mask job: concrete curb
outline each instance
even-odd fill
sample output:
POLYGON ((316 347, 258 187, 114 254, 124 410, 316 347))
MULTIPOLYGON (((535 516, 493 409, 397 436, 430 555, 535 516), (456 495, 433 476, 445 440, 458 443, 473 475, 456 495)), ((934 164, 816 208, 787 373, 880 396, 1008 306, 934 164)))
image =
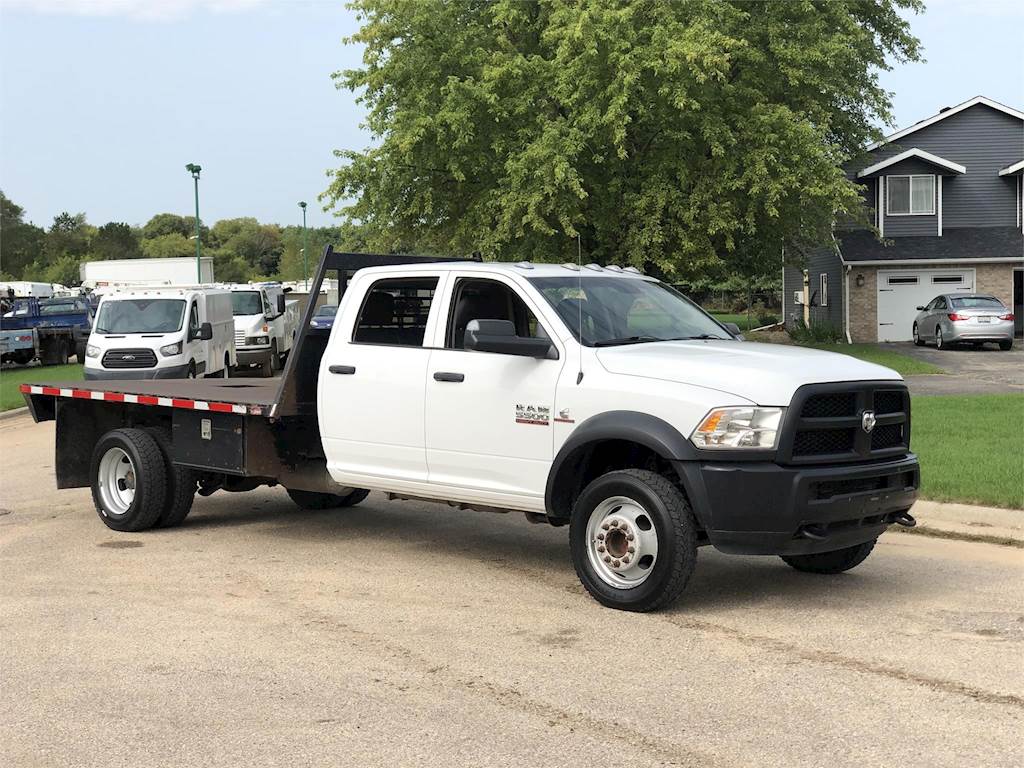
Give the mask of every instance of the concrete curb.
POLYGON ((0 412, 0 421, 4 421, 28 414, 29 410, 27 406, 23 406, 21 407, 0 412))
POLYGON ((900 530, 913 534, 994 544, 1024 549, 1024 510, 1016 510, 919 500, 910 511, 918 520, 916 528, 900 530))

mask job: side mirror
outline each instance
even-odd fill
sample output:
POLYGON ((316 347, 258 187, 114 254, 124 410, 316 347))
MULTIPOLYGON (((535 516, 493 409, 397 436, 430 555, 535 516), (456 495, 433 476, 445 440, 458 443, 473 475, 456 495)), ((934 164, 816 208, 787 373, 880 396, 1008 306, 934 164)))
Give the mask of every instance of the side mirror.
POLYGON ((738 325, 732 322, 727 322, 723 324, 728 331, 734 336, 740 336, 742 332, 738 325))
POLYGON ((207 341, 213 339, 213 331, 211 323, 205 322, 200 325, 198 333, 198 337, 200 340, 207 341))
POLYGON ((547 339, 517 336, 512 321, 489 319, 470 320, 466 328, 464 339, 464 349, 537 358, 546 358, 551 350, 551 342, 547 339))
POLYGON ((923 311, 927 308, 924 306, 918 306, 915 308, 919 311, 923 311))
POLYGON ((277 296, 277 300, 276 304, 278 316, 284 313, 286 308, 286 301, 283 293, 277 296))

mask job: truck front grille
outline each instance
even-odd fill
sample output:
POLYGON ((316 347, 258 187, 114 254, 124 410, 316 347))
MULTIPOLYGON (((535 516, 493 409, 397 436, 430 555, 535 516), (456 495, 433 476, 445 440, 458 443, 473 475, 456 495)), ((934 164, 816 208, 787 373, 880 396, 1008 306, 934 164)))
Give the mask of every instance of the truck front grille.
POLYGON ((141 369, 155 367, 157 362, 155 352, 150 349, 138 348, 140 349, 112 349, 107 351, 102 358, 102 364, 104 368, 115 369, 141 369))
POLYGON ((779 460, 783 463, 799 464, 834 463, 883 459, 905 454, 909 450, 910 432, 910 399, 905 385, 888 382, 867 382, 808 385, 797 390, 789 410, 780 441, 779 460))
POLYGON ((244 331, 238 331, 236 330, 234 335, 235 337, 235 343, 236 347, 240 347, 245 345, 245 340, 246 336, 244 331))

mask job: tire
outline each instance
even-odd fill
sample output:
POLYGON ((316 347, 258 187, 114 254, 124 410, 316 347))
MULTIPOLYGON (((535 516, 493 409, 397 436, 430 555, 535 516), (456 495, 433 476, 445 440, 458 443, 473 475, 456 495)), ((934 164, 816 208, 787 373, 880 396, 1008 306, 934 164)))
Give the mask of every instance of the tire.
POLYGON ((190 361, 187 371, 186 376, 187 379, 197 379, 197 374, 196 365, 194 361, 190 361))
POLYGON ((999 341, 999 349, 1002 351, 1008 351, 1012 349, 1013 343, 1012 339, 1007 341, 999 341))
POLYGON ((935 340, 936 348, 940 350, 947 348, 947 346, 943 338, 941 326, 936 326, 935 335, 935 340))
POLYGON ((304 509, 311 510, 320 510, 355 506, 367 498, 369 491, 364 489, 354 489, 350 493, 343 495, 313 492, 295 489, 286 489, 289 496, 295 504, 304 509))
POLYGON ((143 430, 154 438, 160 448, 164 463, 167 482, 164 507, 156 522, 156 527, 174 527, 180 525, 187 517, 191 509, 198 484, 198 473, 193 470, 173 464, 170 458, 170 436, 165 428, 149 427, 143 430))
POLYGON ((75 350, 76 362, 79 364, 84 364, 86 356, 86 343, 81 343, 76 346, 75 350))
POLYGON ((913 328, 913 341, 916 346, 924 346, 924 341, 920 338, 917 323, 914 323, 913 328))
POLYGON ((281 370, 282 366, 280 357, 278 353, 278 346, 275 338, 272 342, 270 354, 270 361, 271 375, 281 370))
POLYGON ((99 440, 93 452, 90 471, 92 495, 99 517, 109 529, 124 532, 135 532, 148 529, 155 525, 165 508, 167 489, 166 466, 164 456, 157 442, 151 434, 141 429, 128 428, 109 431, 99 440))
POLYGON ((577 500, 570 519, 570 549, 577 576, 590 595, 602 605, 623 610, 641 612, 656 610, 674 601, 684 589, 694 569, 697 555, 696 528, 690 505, 682 491, 665 477, 647 470, 627 469, 610 472, 595 479, 585 488, 577 500), (613 549, 611 534, 618 531, 613 549))
POLYGON ((273 366, 272 357, 263 362, 260 366, 260 373, 261 377, 266 378, 272 377, 274 373, 273 366))
POLYGON ((841 573, 852 569, 864 561, 872 551, 876 543, 877 539, 850 547, 834 551, 807 555, 780 556, 783 561, 798 571, 820 574, 832 575, 841 573))

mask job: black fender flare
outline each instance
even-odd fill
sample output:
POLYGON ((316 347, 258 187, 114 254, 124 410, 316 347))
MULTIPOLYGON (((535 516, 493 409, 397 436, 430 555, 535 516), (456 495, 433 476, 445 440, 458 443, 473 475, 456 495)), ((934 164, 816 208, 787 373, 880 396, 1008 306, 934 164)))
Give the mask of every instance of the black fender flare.
MULTIPOLYGON (((693 461, 699 459, 697 450, 690 441, 669 423, 655 416, 640 412, 622 410, 605 412, 588 418, 575 429, 555 456, 548 474, 545 491, 545 509, 550 518, 567 518, 566 495, 571 479, 578 471, 577 461, 587 446, 607 440, 619 440, 632 442, 644 446, 670 462, 693 461)), ((685 489, 689 482, 680 472, 679 478, 685 489)))

